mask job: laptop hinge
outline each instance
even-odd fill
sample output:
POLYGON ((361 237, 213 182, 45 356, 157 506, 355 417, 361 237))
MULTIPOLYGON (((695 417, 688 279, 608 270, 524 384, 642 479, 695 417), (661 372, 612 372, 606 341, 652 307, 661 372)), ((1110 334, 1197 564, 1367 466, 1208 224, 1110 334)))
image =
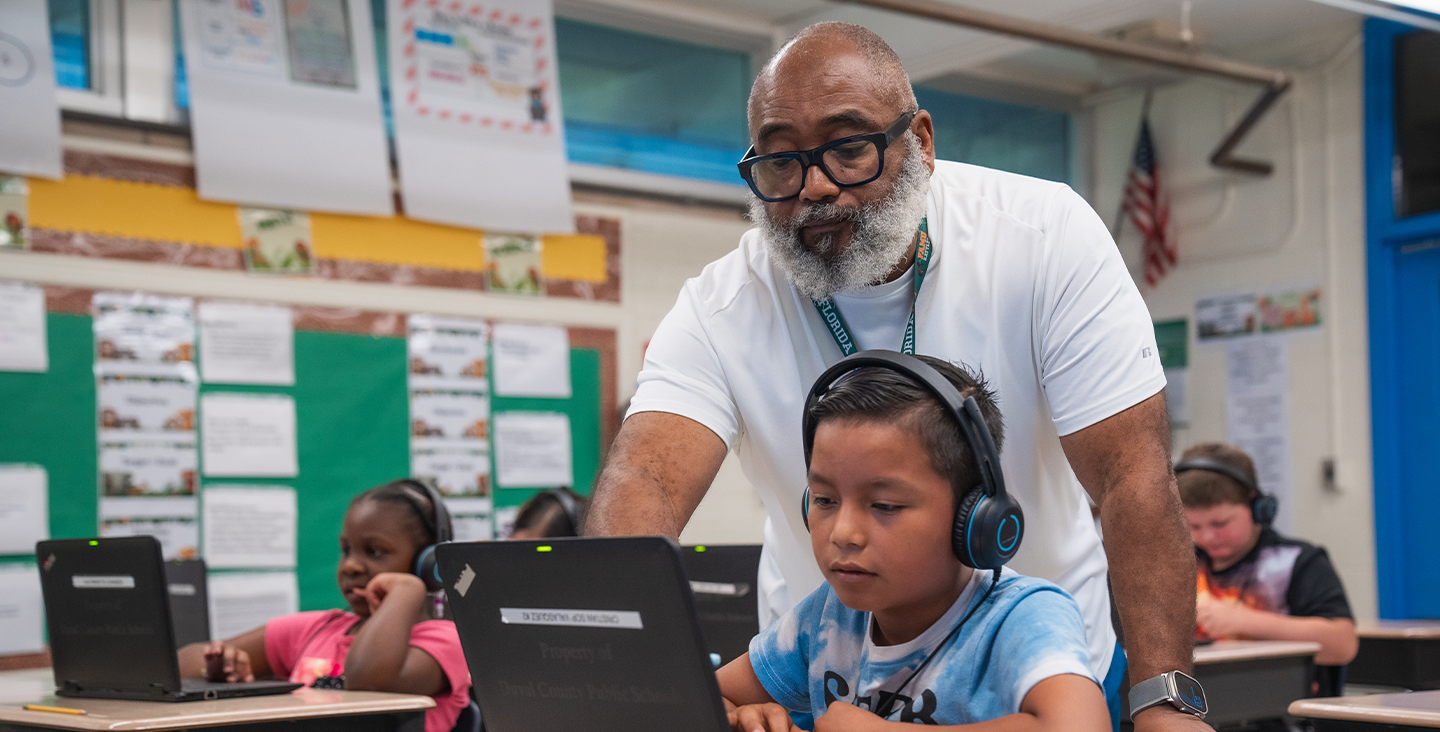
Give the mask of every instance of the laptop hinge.
POLYGON ((65 696, 73 696, 77 695, 81 692, 81 688, 77 681, 67 679, 62 682, 60 686, 60 695, 65 696))
POLYGON ((162 684, 156 683, 151 683, 149 686, 149 695, 151 699, 158 701, 164 701, 167 699, 168 693, 162 684))

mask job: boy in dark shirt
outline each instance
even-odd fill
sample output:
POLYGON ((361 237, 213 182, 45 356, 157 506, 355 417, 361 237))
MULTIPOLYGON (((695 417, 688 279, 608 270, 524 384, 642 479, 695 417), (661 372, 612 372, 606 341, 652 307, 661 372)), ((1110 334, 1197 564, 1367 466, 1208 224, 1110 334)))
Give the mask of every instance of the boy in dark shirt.
POLYGON ((1188 448, 1175 468, 1181 497, 1197 552, 1197 641, 1234 638, 1315 641, 1322 647, 1315 657, 1318 681, 1311 691, 1326 696, 1340 694, 1342 667, 1354 657, 1358 648, 1358 638, 1343 587, 1324 549, 1277 534, 1269 525, 1275 514, 1275 499, 1259 491, 1253 460, 1242 450, 1222 443, 1201 443, 1188 448))

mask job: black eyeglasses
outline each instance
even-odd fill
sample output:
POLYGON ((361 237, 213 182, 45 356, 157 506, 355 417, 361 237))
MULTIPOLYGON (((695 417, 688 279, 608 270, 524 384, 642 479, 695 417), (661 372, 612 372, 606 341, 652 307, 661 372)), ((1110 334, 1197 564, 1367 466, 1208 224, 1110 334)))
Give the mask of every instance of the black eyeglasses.
POLYGON ((852 187, 866 184, 878 178, 884 170, 884 153, 887 147, 906 131, 918 110, 903 113, 884 131, 845 137, 809 150, 784 152, 755 156, 753 145, 737 165, 740 173, 757 197, 768 202, 784 201, 799 196, 810 167, 817 165, 830 181, 840 187, 852 187))

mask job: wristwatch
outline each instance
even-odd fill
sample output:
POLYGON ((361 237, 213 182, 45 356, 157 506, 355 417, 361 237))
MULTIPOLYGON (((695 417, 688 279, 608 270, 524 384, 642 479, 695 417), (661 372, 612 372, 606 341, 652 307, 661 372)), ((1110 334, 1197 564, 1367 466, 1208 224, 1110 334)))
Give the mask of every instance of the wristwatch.
POLYGON ((1191 714, 1203 719, 1208 712, 1208 706, 1203 688, 1196 679, 1180 671, 1169 671, 1136 684, 1129 691, 1130 712, 1132 721, 1135 715, 1151 707, 1167 702, 1180 711, 1191 714))

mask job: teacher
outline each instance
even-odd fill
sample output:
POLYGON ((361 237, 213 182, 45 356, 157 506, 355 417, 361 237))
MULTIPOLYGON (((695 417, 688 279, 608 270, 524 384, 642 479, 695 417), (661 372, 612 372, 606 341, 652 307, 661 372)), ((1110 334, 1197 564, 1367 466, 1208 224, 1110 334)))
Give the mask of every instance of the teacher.
MULTIPOLYGON (((737 248, 688 282, 650 343, 634 399, 596 488, 586 532, 592 535, 680 534, 732 448, 768 507, 760 585, 762 624, 783 613, 823 582, 800 514, 806 475, 801 440, 802 403, 816 377, 844 355, 865 348, 890 348, 945 358, 984 373, 1008 421, 1003 465, 1008 489, 1024 507, 1026 540, 1011 565, 1019 572, 1054 581, 1073 595, 1085 616, 1092 667, 1104 684, 1117 727, 1120 681, 1128 664, 1111 625, 1108 570, 1127 641, 1129 677, 1137 683, 1165 673, 1190 670, 1194 627, 1194 556, 1170 467, 1163 375, 1149 314, 1105 227, 1087 203, 1065 185, 934 158, 932 117, 918 103, 896 53, 863 26, 824 22, 804 29, 777 52, 756 78, 747 106, 753 149, 739 165, 754 195, 749 209, 756 227, 743 235, 737 248), (1104 546, 1090 511, 1093 500, 1104 530, 1104 546)), ((1136 715, 1139 731, 1209 729, 1196 718, 1163 703, 1136 715)))

